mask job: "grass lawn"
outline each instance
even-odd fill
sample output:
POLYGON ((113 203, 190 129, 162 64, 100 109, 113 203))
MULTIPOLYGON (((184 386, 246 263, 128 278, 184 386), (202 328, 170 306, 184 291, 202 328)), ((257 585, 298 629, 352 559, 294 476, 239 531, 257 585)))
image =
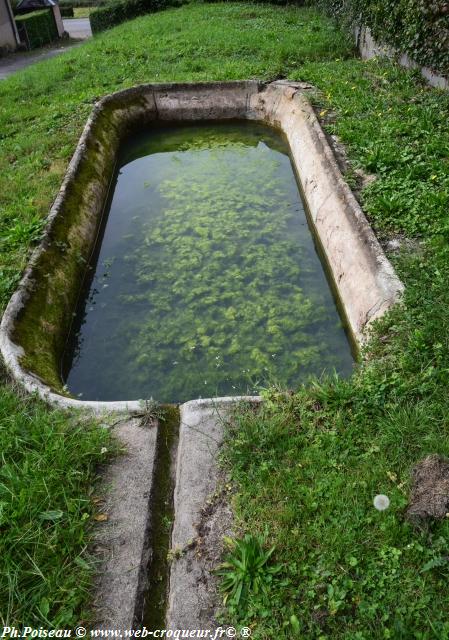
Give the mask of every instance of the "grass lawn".
POLYGON ((3 383, 0 389, 0 449, 1 453, 0 488, 0 626, 22 625, 66 628, 89 613, 84 609, 95 563, 88 553, 89 524, 95 513, 95 497, 92 490, 97 464, 106 461, 114 449, 108 431, 85 419, 49 410, 42 403, 14 392, 3 383))
MULTIPOLYGON (((289 75, 311 81, 322 90, 315 95, 316 106, 329 132, 338 134, 349 151, 353 169, 362 168, 378 177, 362 193, 363 206, 381 238, 394 237, 408 238, 403 250, 390 255, 406 285, 404 302, 378 324, 363 364, 350 380, 328 379, 291 393, 268 389, 265 404, 260 411, 242 411, 234 420, 224 458, 238 489, 234 505, 244 531, 262 534, 267 530, 269 543, 276 546, 275 560, 284 567, 271 584, 268 600, 254 595, 247 608, 234 608, 232 621, 253 622, 255 638, 284 637, 360 640, 388 638, 449 639, 447 607, 449 567, 449 520, 431 524, 423 531, 414 530, 405 518, 411 467, 429 453, 449 454, 448 382, 449 378, 449 245, 449 130, 447 126, 449 95, 423 86, 418 78, 387 64, 351 60, 307 64, 289 75), (375 511, 372 500, 376 494, 387 494, 392 504, 386 512, 375 511)), ((351 170, 346 177, 352 184, 355 176, 351 170)))
MULTIPOLYGON (((23 270, 31 247, 38 241, 47 213, 94 101, 108 92, 144 82, 286 77, 310 81, 319 88, 314 101, 330 133, 337 133, 347 145, 353 169, 346 176, 352 185, 358 166, 378 177, 362 194, 364 208, 381 237, 393 234, 423 241, 391 256, 406 285, 404 304, 379 325, 364 367, 349 381, 324 381, 288 396, 276 391, 267 392, 268 401, 258 416, 244 411, 235 421, 226 451, 237 487, 236 510, 243 531, 267 531, 283 569, 273 582, 268 603, 254 597, 248 611, 235 611, 232 616, 254 624, 253 638, 292 637, 291 615, 298 616, 300 638, 448 638, 447 599, 449 520, 415 533, 403 518, 410 467, 428 452, 449 453, 447 433, 449 266, 448 234, 449 174, 448 94, 425 88, 417 77, 386 64, 356 60, 348 43, 329 21, 304 8, 237 4, 194 4, 131 21, 61 56, 30 68, 0 84, 0 194, 0 304, 3 309, 23 270), (378 514, 371 505, 375 493, 387 493, 393 503, 388 511, 378 514)), ((5 461, 0 482, 0 512, 8 515, 0 524, 7 532, 0 541, 0 619, 4 624, 71 625, 79 621, 86 598, 89 573, 83 552, 88 538, 88 518, 83 510, 94 465, 105 441, 104 431, 73 425, 58 413, 46 411, 39 402, 15 396, 4 384, 0 396, 0 440, 5 461), (53 482, 30 481, 26 465, 36 464, 35 475, 53 482), (19 536, 27 522, 35 536, 19 536), (70 500, 74 505, 74 535, 71 527, 70 500), (77 483, 70 479, 73 468, 79 472, 77 483), (18 458, 25 471, 13 471, 18 458), (69 448, 76 432, 77 451, 69 448)))
MULTIPOLYGON (((304 58, 319 59, 348 53, 344 39, 330 23, 311 12, 292 8, 254 7, 243 5, 192 5, 136 20, 107 33, 56 59, 32 67, 0 83, 0 135, 2 152, 0 158, 0 308, 4 308, 26 263, 30 248, 38 241, 46 216, 93 103, 108 92, 147 81, 240 79, 250 77, 274 78, 291 64, 304 58)), ((80 620, 89 582, 89 571, 85 552, 92 506, 87 500, 93 464, 104 456, 99 453, 107 437, 102 430, 73 428, 60 413, 46 412, 40 403, 15 397, 4 384, 0 397, 0 436, 5 464, 0 484, 1 525, 9 531, 0 540, 0 622, 7 625, 68 626, 80 620), (79 457, 75 442, 91 454, 79 457), (54 522, 40 513, 57 512, 54 522), (64 501, 74 505, 72 513, 64 501), (52 456, 53 449, 60 451, 60 455, 52 456), (19 533, 23 528, 28 534, 22 537, 19 533)))
POLYGON ((91 7, 75 7, 74 10, 74 18, 85 18, 89 17, 90 13, 91 13, 92 9, 91 7))

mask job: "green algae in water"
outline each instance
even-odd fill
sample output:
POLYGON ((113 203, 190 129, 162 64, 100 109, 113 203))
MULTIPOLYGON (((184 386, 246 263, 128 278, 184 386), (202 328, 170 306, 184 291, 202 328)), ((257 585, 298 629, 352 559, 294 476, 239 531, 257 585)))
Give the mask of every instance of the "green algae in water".
POLYGON ((200 124, 165 127, 141 132, 122 146, 107 222, 76 321, 64 363, 66 384, 72 393, 85 399, 108 400, 154 398, 162 402, 182 402, 193 398, 253 393, 270 383, 295 388, 310 375, 335 370, 343 375, 350 373, 354 359, 326 277, 315 248, 288 153, 288 146, 277 132, 257 123, 200 124))

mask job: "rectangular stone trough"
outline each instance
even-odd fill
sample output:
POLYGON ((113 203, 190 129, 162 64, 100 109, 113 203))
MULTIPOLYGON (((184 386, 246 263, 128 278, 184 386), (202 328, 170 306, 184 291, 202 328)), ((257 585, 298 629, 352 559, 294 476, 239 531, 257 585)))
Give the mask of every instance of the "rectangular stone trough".
POLYGON ((382 250, 351 191, 343 179, 334 156, 301 84, 282 81, 265 84, 254 81, 243 82, 145 85, 112 94, 98 101, 87 123, 59 193, 51 209, 45 234, 4 314, 0 331, 0 346, 6 365, 17 380, 31 392, 36 392, 50 402, 65 407, 83 407, 95 410, 140 410, 139 401, 96 402, 74 399, 63 386, 60 373, 61 361, 85 271, 96 243, 120 144, 131 131, 158 121, 172 122, 242 120, 260 121, 283 132, 289 143, 292 161, 310 214, 310 220, 323 253, 350 331, 357 345, 364 343, 369 325, 384 313, 401 295, 402 285, 382 250))
MULTIPOLYGON (((95 402, 71 398, 61 381, 61 363, 87 266, 99 235, 120 145, 130 133, 158 120, 170 122, 244 120, 260 121, 283 132, 290 146, 291 158, 309 212, 310 220, 354 342, 360 347, 367 338, 369 326, 398 300, 403 288, 341 173, 301 83, 282 81, 269 84, 250 82, 144 85, 104 97, 95 107, 87 123, 60 190, 50 212, 45 234, 6 310, 0 328, 0 346, 5 363, 18 382, 51 403, 67 408, 84 408, 98 412, 111 411, 143 412, 145 408, 137 401, 95 402)), ((154 513, 158 497, 157 478, 171 472, 159 451, 164 441, 163 430, 133 421, 121 424, 116 433, 128 450, 108 468, 104 482, 109 489, 104 507, 109 516, 107 524, 99 527, 97 542, 103 556, 94 601, 98 627, 125 631, 139 626, 145 619, 148 575, 155 572, 153 551, 159 513, 154 513)), ((174 489, 172 548, 182 550, 181 557, 163 570, 170 573, 165 622, 169 629, 211 627, 214 610, 203 579, 205 572, 194 551, 197 531, 208 497, 219 488, 216 459, 223 437, 228 411, 243 397, 193 400, 180 406, 179 446, 170 451, 174 489)), ((259 397, 247 397, 246 401, 258 403, 259 397)))

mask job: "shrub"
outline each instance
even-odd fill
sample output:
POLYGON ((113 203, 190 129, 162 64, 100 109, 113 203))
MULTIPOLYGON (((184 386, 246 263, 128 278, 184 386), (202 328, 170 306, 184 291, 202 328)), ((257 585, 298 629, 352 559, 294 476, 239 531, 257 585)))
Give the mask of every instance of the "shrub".
POLYGON ((108 29, 123 22, 141 15, 158 11, 173 6, 180 6, 183 0, 113 0, 106 5, 95 9, 90 15, 90 19, 92 31, 95 33, 108 29))
POLYGON ((435 69, 445 75, 449 75, 449 4, 444 0, 317 0, 316 4, 323 8, 332 15, 345 21, 350 25, 363 24, 369 27, 377 41, 390 45, 407 54, 418 63, 435 69))
POLYGON ((54 17, 51 9, 35 11, 22 15, 16 16, 15 20, 21 40, 25 42, 28 48, 31 49, 42 46, 54 40, 58 37, 58 33, 54 17))

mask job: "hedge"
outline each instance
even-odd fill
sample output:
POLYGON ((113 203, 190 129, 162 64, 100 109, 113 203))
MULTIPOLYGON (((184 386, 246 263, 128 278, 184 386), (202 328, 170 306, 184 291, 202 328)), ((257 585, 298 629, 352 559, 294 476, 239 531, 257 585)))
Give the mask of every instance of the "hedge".
POLYGON ((60 0, 59 4, 61 11, 67 8, 92 7, 97 7, 102 6, 108 4, 110 0, 60 0))
POLYGON ((60 12, 62 17, 65 18, 70 18, 74 17, 74 8, 71 6, 60 6, 60 12))
POLYGON ((93 10, 90 15, 90 22, 93 33, 97 33, 119 24, 125 21, 147 13, 152 13, 173 6, 181 6, 182 0, 111 0, 107 5, 99 7, 93 10))
POLYGON ((21 41, 24 41, 29 49, 40 47, 58 38, 58 33, 53 13, 51 9, 44 9, 16 16, 15 19, 21 41))
POLYGON ((427 66, 445 75, 449 75, 449 2, 445 0, 316 0, 315 4, 326 10, 326 12, 344 21, 349 25, 364 25, 369 27, 374 37, 378 42, 392 46, 399 51, 407 54, 416 62, 422 65, 427 66))

